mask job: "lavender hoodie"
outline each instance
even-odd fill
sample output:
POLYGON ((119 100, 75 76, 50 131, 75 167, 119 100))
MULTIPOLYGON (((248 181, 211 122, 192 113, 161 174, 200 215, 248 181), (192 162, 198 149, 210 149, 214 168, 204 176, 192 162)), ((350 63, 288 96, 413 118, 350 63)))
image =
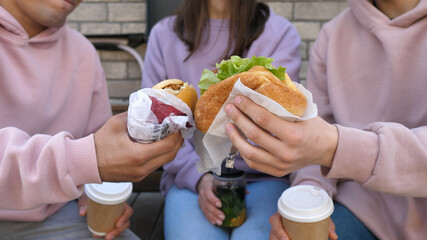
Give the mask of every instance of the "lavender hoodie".
MULTIPOLYGON (((184 60, 188 54, 187 46, 177 37, 173 30, 173 26, 175 17, 169 17, 156 24, 150 34, 145 60, 143 75, 142 87, 151 87, 160 81, 170 78, 178 78, 193 84, 199 93, 198 83, 202 72, 205 68, 214 70, 216 62, 220 62, 226 48, 229 34, 229 20, 211 19, 209 23, 209 38, 205 32, 203 45, 185 63, 184 60)), ((273 65, 287 67, 287 71, 293 81, 298 81, 298 74, 301 63, 299 52, 300 39, 296 30, 289 21, 270 11, 270 16, 261 35, 255 40, 246 54, 241 57, 262 56, 275 58, 273 65)), ((193 140, 186 140, 184 146, 178 153, 175 160, 165 165, 161 181, 161 191, 165 194, 170 187, 174 184, 181 188, 187 188, 195 192, 196 184, 201 176, 194 165, 200 159, 194 150, 193 140)), ((241 158, 237 157, 235 164, 236 167, 247 172, 249 181, 273 178, 254 170, 251 170, 241 158)))
POLYGON ((83 183, 100 182, 93 137, 92 133, 98 129, 111 115, 105 79, 98 56, 92 45, 80 34, 66 26, 59 28, 50 28, 31 38, 27 34, 17 20, 0 6, 0 156, 0 220, 31 221, 41 221, 55 212, 67 202, 80 196, 83 190, 83 183))
POLYGON ((319 115, 332 123, 337 124, 339 134, 338 145, 331 169, 322 169, 327 178, 323 177, 319 167, 314 166, 303 169, 292 175, 293 185, 302 184, 311 184, 320 186, 326 190, 339 202, 346 206, 380 239, 426 239, 427 233, 427 49, 427 0, 421 0, 416 8, 392 20, 375 8, 370 0, 349 0, 349 8, 324 26, 315 43, 311 54, 307 79, 307 86, 312 92, 319 109, 319 115))

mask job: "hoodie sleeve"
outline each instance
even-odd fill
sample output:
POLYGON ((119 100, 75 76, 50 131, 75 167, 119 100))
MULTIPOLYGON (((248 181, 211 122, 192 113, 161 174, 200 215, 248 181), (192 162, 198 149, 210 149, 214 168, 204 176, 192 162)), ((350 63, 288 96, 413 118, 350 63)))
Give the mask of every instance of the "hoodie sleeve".
POLYGON ((65 202, 79 197, 83 191, 83 184, 91 182, 100 182, 97 166, 93 134, 75 141, 69 133, 63 132, 59 133, 53 136, 37 134, 31 137, 26 133, 16 128, 10 127, 0 129, 0 187, 2 194, 0 201, 0 209, 28 209, 37 207, 49 203, 65 202))
POLYGON ((330 170, 325 172, 328 178, 350 178, 373 190, 397 195, 415 197, 427 197, 427 190, 425 186, 427 179, 427 126, 410 129, 400 124, 394 123, 382 123, 378 122, 367 125, 363 130, 338 126, 339 136, 338 147, 330 170))
MULTIPOLYGON (((101 181, 98 170, 94 139, 92 133, 99 129, 111 115, 111 108, 109 103, 105 77, 101 65, 99 57, 91 44, 87 40, 83 41, 76 41, 79 47, 85 50, 84 67, 74 73, 82 75, 78 78, 82 85, 87 84, 89 95, 87 105, 81 107, 88 111, 87 115, 82 114, 82 120, 77 117, 75 121, 81 121, 82 130, 74 135, 69 131, 63 131, 50 134, 30 134, 23 130, 16 127, 8 127, 0 128, 0 190, 3 194, 0 198, 0 209, 16 210, 33 209, 40 207, 45 207, 42 211, 48 208, 47 204, 63 203, 79 197, 83 191, 83 184, 88 183, 100 183, 101 181)), ((20 220, 44 216, 32 216, 26 211, 10 212, 15 215, 21 215, 20 220)), ((72 35, 77 37, 72 39, 83 38, 79 35, 72 35)), ((49 213, 44 211, 45 216, 49 213)))

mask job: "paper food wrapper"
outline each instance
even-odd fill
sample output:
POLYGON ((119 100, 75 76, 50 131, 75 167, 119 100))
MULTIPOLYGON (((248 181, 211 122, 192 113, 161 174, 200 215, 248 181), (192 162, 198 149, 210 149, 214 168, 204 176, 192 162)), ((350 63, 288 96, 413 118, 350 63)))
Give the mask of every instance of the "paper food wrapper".
POLYGON ((128 119, 127 126, 128 132, 131 138, 138 142, 144 143, 148 143, 161 140, 175 132, 180 131, 183 138, 187 139, 192 137, 195 129, 195 125, 191 109, 181 100, 175 96, 161 89, 144 88, 132 93, 129 98, 128 119), (186 114, 186 116, 179 116, 172 114, 167 116, 160 124, 156 115, 152 110, 153 100, 149 97, 153 97, 165 104, 170 105, 181 112, 186 114))
POLYGON ((296 116, 289 112, 279 104, 273 100, 258 93, 242 84, 240 78, 235 84, 230 94, 211 125, 206 134, 204 134, 196 129, 194 136, 194 141, 196 153, 199 155, 200 159, 196 164, 199 173, 204 173, 210 171, 214 172, 219 175, 221 174, 221 164, 228 155, 232 146, 232 144, 225 132, 225 125, 232 120, 225 112, 224 106, 232 102, 233 99, 238 95, 243 95, 249 98, 257 104, 262 106, 282 119, 289 121, 300 121, 309 119, 317 116, 317 106, 313 101, 312 94, 299 83, 294 83, 299 90, 306 96, 307 102, 307 109, 301 117, 296 116))

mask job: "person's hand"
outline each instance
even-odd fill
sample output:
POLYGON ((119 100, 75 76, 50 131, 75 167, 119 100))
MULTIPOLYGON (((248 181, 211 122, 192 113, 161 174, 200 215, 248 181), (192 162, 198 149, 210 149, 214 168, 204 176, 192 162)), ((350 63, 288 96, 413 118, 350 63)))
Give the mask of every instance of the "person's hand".
POLYGON ((318 117, 303 121, 295 122, 286 121, 281 119, 267 110, 251 101, 250 99, 242 96, 237 96, 234 100, 234 104, 228 104, 225 109, 228 114, 235 124, 229 122, 226 126, 226 132, 232 143, 237 148, 249 167, 277 177, 282 176, 309 165, 322 165, 330 168, 337 147, 338 137, 338 133, 337 128, 318 117), (257 147, 249 143, 240 133, 236 125, 246 137, 258 145, 257 147))
MULTIPOLYGON (((129 219, 133 213, 133 210, 127 203, 124 208, 123 213, 117 220, 115 224, 115 229, 112 230, 105 235, 105 239, 110 240, 111 240, 118 236, 124 231, 128 228, 130 227, 130 223, 129 219)), ((83 193, 83 194, 78 200, 79 215, 83 217, 87 214, 87 198, 86 194, 83 193)), ((93 238, 98 238, 101 237, 94 234, 93 234, 93 238)))
MULTIPOLYGON (((271 216, 270 219, 271 228, 269 240, 288 240, 289 238, 284 228, 282 223, 280 214, 277 212, 271 216)), ((335 231, 335 225, 332 220, 333 219, 330 219, 328 240, 329 239, 331 240, 335 240, 339 239, 335 231)))
POLYGON ((121 181, 125 181, 138 182, 155 170, 174 159, 183 142, 183 140, 179 132, 172 134, 163 140, 151 143, 145 144, 135 142, 130 139, 127 133, 127 112, 112 117, 94 134, 94 138, 98 164, 99 173, 102 181, 108 181, 112 182, 121 181))
POLYGON ((198 199, 199 205, 203 213, 208 220, 210 222, 214 225, 218 225, 218 226, 222 225, 223 221, 225 217, 224 213, 217 208, 221 208, 221 202, 215 195, 213 191, 213 174, 206 174, 201 177, 197 186, 197 190, 199 194, 198 199))

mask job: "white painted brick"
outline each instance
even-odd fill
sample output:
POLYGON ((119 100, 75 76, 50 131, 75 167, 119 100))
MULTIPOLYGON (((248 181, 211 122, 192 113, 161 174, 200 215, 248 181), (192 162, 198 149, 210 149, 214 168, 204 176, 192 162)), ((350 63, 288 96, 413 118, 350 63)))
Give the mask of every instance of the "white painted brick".
POLYGON ((80 32, 84 34, 117 34, 121 33, 121 25, 117 23, 85 23, 80 25, 80 32))
POLYGON ((294 16, 295 20, 328 20, 334 17, 339 14, 342 10, 342 4, 335 2, 295 2, 295 11, 294 16))
POLYGON ((146 28, 146 24, 144 23, 123 23, 122 28, 122 33, 126 34, 131 33, 145 33, 146 28))
POLYGON ((308 56, 307 51, 307 43, 306 41, 302 41, 300 45, 299 52, 300 50, 300 56, 302 60, 306 60, 308 56))
POLYGON ((349 7, 348 4, 347 0, 346 2, 345 0, 344 2, 338 3, 340 10, 341 11, 342 11, 349 7))
MULTIPOLYGON (((67 24, 72 28, 78 30, 84 34, 117 34, 138 33, 145 32, 146 24, 146 0, 84 0, 78 8, 69 16, 67 24)), ((303 61, 299 77, 305 86, 309 56, 314 42, 322 25, 343 10, 348 7, 347 0, 260 0, 267 4, 274 12, 292 21, 302 39, 300 50, 300 54, 303 61)), ((107 82, 109 90, 110 99, 128 99, 130 93, 136 91, 140 88, 141 74, 139 67, 133 56, 126 52, 122 51, 98 51, 108 80, 107 82)), ((135 49, 141 54, 139 55, 144 56, 147 44, 143 44, 135 49)))
POLYGON ((108 2, 106 3, 111 2, 119 2, 122 0, 84 0, 84 2, 108 2))
POLYGON ((311 41, 309 44, 308 52, 310 55, 313 48, 314 44, 314 41, 311 41))
POLYGON ((79 31, 78 24, 78 23, 67 22, 67 25, 71 28, 75 30, 79 31))
POLYGON ((320 30, 320 23, 318 22, 305 22, 295 21, 297 22, 293 22, 293 24, 297 30, 302 40, 315 40, 320 30))
POLYGON ((142 70, 139 65, 136 61, 131 61, 133 62, 128 62, 128 70, 127 68, 128 74, 128 78, 132 79, 136 79, 141 80, 142 74, 142 70))
POLYGON ((108 5, 108 9, 109 13, 108 16, 108 20, 114 22, 124 22, 141 21, 145 21, 146 17, 146 5, 141 3, 111 3, 109 4, 108 5))
POLYGON ((107 86, 110 98, 123 98, 128 99, 130 94, 140 89, 140 81, 136 80, 108 80, 107 82, 107 86))
POLYGON ((81 22, 96 21, 106 21, 107 19, 107 5, 103 3, 82 3, 69 15, 68 20, 71 21, 81 22))
POLYGON ((102 64, 105 74, 107 79, 126 79, 127 77, 127 66, 126 62, 107 62, 103 61, 102 64))
POLYGON ((293 8, 292 3, 273 2, 268 2, 267 4, 272 10, 272 11, 281 16, 289 20, 290 20, 293 18, 292 9, 293 8))
POLYGON ((307 75, 308 63, 308 61, 302 61, 301 67, 299 75, 300 80, 302 79, 306 79, 307 75))
POLYGON ((122 51, 99 51, 99 53, 101 60, 106 61, 129 61, 134 60, 134 57, 130 54, 128 52, 122 51))

